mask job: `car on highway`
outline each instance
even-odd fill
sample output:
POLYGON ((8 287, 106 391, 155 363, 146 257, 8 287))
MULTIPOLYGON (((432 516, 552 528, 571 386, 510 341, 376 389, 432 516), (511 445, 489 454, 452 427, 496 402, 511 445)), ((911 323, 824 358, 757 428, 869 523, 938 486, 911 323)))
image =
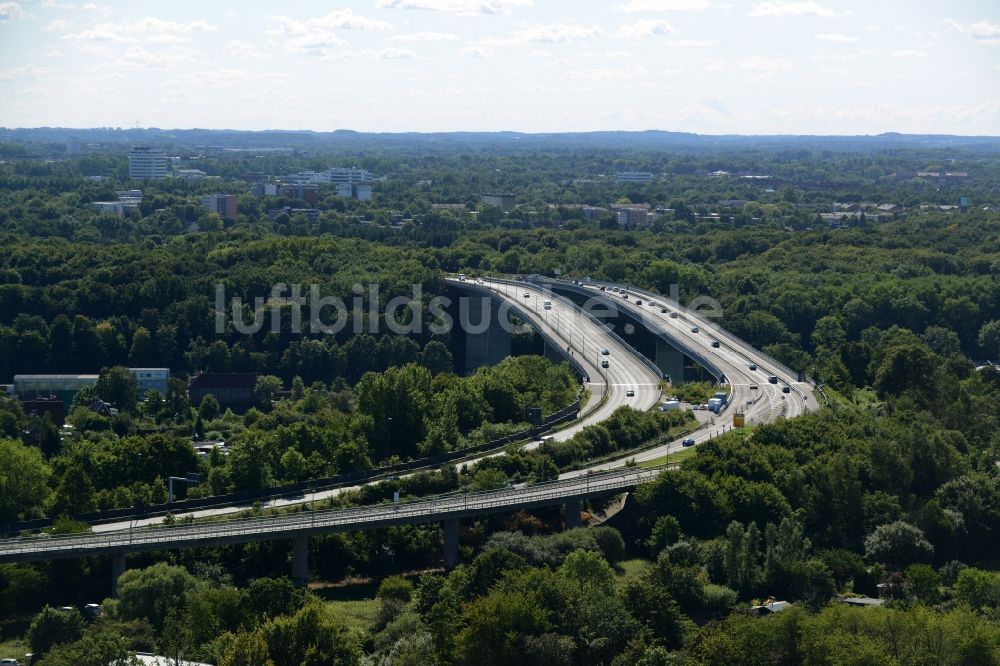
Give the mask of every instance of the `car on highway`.
POLYGON ((752 384, 749 386, 750 390, 759 390, 759 386, 756 384, 752 384))
POLYGON ((600 289, 600 291, 606 291, 607 288, 605 286, 601 286, 600 289))
POLYGON ((549 310, 553 309, 552 308, 552 302, 547 300, 543 302, 544 309, 549 310))
POLYGON ((782 392, 786 394, 790 393, 791 391, 790 387, 788 385, 784 385, 782 388, 782 392))
POLYGON ((675 312, 670 312, 670 318, 677 318, 677 313, 675 312))
POLYGON ((696 442, 695 442, 694 438, 688 437, 689 438, 685 438, 682 442, 683 447, 689 447, 695 445, 696 442))
POLYGON ((749 366, 749 370, 754 371, 758 370, 757 369, 757 365, 754 363, 750 363, 749 366))
POLYGON ((778 377, 773 375, 768 377, 768 379, 769 383, 773 384, 777 384, 778 382, 778 377))
POLYGON ((602 368, 607 368, 609 367, 609 363, 607 360, 603 360, 601 364, 602 368))
POLYGON ((626 391, 626 396, 628 397, 632 397, 636 394, 634 394, 634 390, 632 388, 628 388, 626 391))
POLYGON ((698 333, 700 332, 700 328, 698 326, 694 326, 691 328, 691 332, 694 333, 698 333))
POLYGON ((525 292, 524 294, 524 298, 530 298, 531 296, 532 295, 528 292, 525 292))
POLYGON ((746 400, 746 404, 749 406, 754 404, 754 400, 751 398, 746 400))
POLYGON ((662 313, 668 313, 669 311, 666 307, 662 307, 660 311, 662 313))
POLYGON ((716 340, 714 340, 713 342, 712 340, 711 346, 714 348, 719 348, 720 346, 720 342, 716 340))
POLYGON ((641 299, 636 299, 635 303, 637 304, 635 305, 642 305, 643 303, 641 299))
POLYGON ((601 354, 604 355, 609 355, 610 351, 606 348, 602 348, 601 350, 601 354))

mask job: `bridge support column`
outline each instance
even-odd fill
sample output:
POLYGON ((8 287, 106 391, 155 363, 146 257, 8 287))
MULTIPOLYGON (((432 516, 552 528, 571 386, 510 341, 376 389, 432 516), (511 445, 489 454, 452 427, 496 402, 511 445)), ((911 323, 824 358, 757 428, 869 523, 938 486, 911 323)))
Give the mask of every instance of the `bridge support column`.
POLYGON ((459 522, 457 518, 455 519, 449 519, 444 522, 444 565, 446 569, 454 569, 459 563, 459 522))
POLYGON ((581 519, 582 505, 581 500, 572 500, 567 502, 566 503, 564 509, 564 523, 566 528, 569 529, 580 527, 582 523, 581 519))
POLYGON ((308 583, 309 579, 308 560, 308 537, 299 537, 292 540, 293 549, 292 554, 292 578, 294 583, 300 587, 305 587, 308 583))
POLYGON ((127 567, 126 562, 126 556, 125 552, 118 552, 112 555, 112 577, 111 582, 112 598, 117 598, 118 585, 118 581, 120 577, 125 571, 127 567))

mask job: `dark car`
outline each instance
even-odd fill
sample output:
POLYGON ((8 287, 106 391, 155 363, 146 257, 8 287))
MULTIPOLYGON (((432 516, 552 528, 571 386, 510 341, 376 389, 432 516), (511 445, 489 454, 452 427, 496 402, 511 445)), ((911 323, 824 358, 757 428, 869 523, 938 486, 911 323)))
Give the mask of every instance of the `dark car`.
POLYGON ((768 381, 772 384, 777 384, 778 382, 778 377, 774 376, 769 376, 768 381))
POLYGON ((755 363, 751 363, 750 365, 749 363, 749 370, 754 371, 758 370, 757 369, 757 365, 755 363))
POLYGON ((791 390, 789 386, 788 385, 784 385, 782 388, 782 392, 787 394, 791 392, 791 390))
POLYGON ((712 341, 711 346, 714 348, 719 348, 720 346, 720 342, 716 340, 717 341, 712 341))
POLYGON ((689 447, 695 445, 696 442, 695 442, 694 438, 688 437, 689 438, 685 438, 682 442, 683 447, 689 447))
POLYGON ((601 365, 603 368, 607 368, 609 367, 609 363, 607 360, 603 360, 601 364, 601 365))
POLYGON ((636 299, 635 303, 637 304, 635 305, 642 305, 643 303, 641 299, 636 299))
POLYGON ((666 307, 662 307, 660 311, 662 313, 668 313, 669 311, 666 307))

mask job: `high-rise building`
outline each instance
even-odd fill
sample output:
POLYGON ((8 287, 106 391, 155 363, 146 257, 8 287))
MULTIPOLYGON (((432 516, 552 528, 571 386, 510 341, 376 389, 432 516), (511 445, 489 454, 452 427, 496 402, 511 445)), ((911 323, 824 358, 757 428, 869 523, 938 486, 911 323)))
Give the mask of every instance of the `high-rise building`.
POLYGON ((215 212, 221 217, 225 219, 235 219, 237 212, 237 197, 234 195, 215 193, 203 197, 202 202, 210 211, 215 212))
POLYGON ((73 136, 68 138, 67 145, 66 154, 69 156, 75 156, 80 154, 81 150, 81 146, 80 141, 78 137, 73 136))
POLYGON ((165 178, 168 173, 168 167, 167 158, 164 152, 147 145, 138 145, 133 147, 129 155, 129 177, 134 180, 141 180, 165 178))

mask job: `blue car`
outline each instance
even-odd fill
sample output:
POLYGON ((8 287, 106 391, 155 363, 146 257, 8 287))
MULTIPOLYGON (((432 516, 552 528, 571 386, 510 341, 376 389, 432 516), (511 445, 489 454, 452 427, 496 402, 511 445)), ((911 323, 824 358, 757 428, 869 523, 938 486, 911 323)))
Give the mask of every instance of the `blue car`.
POLYGON ((689 447, 695 445, 696 442, 695 442, 694 438, 688 437, 690 438, 686 438, 682 441, 682 445, 685 447, 689 447))

